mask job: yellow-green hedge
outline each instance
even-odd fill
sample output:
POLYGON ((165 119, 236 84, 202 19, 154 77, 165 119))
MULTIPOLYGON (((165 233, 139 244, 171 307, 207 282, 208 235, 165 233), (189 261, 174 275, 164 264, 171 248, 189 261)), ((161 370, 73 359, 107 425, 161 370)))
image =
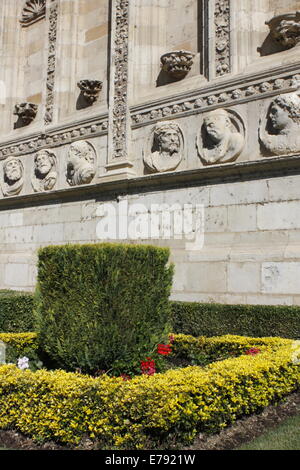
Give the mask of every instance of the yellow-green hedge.
POLYGON ((232 336, 204 339, 197 339, 180 335, 175 337, 174 347, 178 344, 203 342, 211 347, 242 352, 241 356, 214 363, 202 369, 196 366, 173 370, 152 376, 138 376, 130 381, 104 376, 96 378, 60 371, 22 371, 11 365, 0 366, 0 428, 15 429, 34 438, 78 445, 85 436, 98 442, 100 448, 135 449, 168 447, 169 442, 191 442, 199 432, 218 431, 241 416, 255 412, 294 391, 300 385, 300 367, 293 360, 293 342, 287 339, 275 338, 248 338, 232 336), (258 347, 261 353, 253 356, 245 354, 246 349, 258 347))
POLYGON ((35 350, 38 348, 37 341, 37 333, 0 333, 0 340, 10 346, 21 356, 28 348, 35 350))

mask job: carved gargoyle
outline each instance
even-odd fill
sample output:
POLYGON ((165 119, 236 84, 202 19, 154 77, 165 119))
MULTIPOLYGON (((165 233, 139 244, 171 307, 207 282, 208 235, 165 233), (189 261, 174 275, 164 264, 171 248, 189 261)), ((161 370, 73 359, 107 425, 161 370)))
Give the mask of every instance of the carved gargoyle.
POLYGON ((181 51, 177 51, 169 52, 161 56, 162 71, 164 71, 171 77, 178 80, 184 78, 188 73, 190 71, 193 64, 193 59, 195 54, 189 51, 185 51, 179 50, 181 51))
POLYGON ((83 96, 88 104, 92 105, 97 100, 102 89, 103 82, 98 80, 93 80, 86 79, 79 81, 78 84, 77 84, 81 91, 83 96))
POLYGON ((38 105, 33 103, 24 102, 24 103, 19 104, 15 105, 15 108, 14 115, 17 115, 21 121, 23 125, 27 125, 31 123, 35 118, 37 114, 38 109, 38 105))

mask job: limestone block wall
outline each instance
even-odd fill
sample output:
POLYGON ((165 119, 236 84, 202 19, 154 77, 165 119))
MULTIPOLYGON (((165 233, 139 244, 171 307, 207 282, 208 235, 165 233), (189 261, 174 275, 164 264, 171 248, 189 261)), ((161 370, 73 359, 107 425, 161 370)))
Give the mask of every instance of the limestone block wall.
MULTIPOLYGON (((234 303, 299 304, 299 288, 300 136, 300 30, 299 1, 284 0, 131 0, 3 0, 0 4, 0 106, 2 117, 0 124, 0 288, 35 289, 37 248, 50 244, 96 242, 106 239, 98 230, 104 220, 103 209, 110 207, 114 215, 107 221, 108 239, 114 241, 151 243, 171 247, 171 260, 176 264, 172 299, 234 303), (175 235, 151 237, 147 231, 153 204, 167 211, 173 206, 192 209, 195 236, 203 230, 203 245, 192 248, 185 238, 175 235), (138 206, 141 211, 140 228, 143 234, 138 240, 122 233, 121 227, 129 227, 134 218, 129 209, 138 206), (129 210, 128 219, 123 211, 127 201, 129 210), (112 221, 116 218, 119 225, 115 231, 112 221)), ((160 228, 166 227, 166 221, 162 218, 160 228)))
POLYGON ((128 201, 128 213, 132 205, 141 204, 150 211, 151 205, 176 204, 204 204, 204 246, 198 250, 187 250, 185 238, 179 239, 171 238, 158 240, 147 238, 139 240, 126 239, 126 243, 147 243, 171 247, 171 261, 175 263, 175 273, 172 298, 179 300, 208 302, 266 304, 300 304, 299 281, 300 257, 300 179, 298 175, 221 183, 172 188, 167 191, 155 190, 139 192, 133 190, 128 194, 113 198, 101 193, 97 198, 85 198, 79 201, 57 201, 33 207, 26 207, 0 211, 1 230, 0 287, 33 290, 36 282, 37 248, 51 244, 100 242, 97 226, 101 219, 99 208, 104 204, 111 204, 117 211, 121 202, 128 201))

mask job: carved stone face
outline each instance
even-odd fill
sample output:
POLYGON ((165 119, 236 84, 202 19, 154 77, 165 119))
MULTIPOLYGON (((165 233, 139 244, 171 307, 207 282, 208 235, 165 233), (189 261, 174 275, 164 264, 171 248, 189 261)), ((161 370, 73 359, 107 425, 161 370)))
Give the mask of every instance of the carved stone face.
POLYGON ((164 131, 160 133, 158 138, 159 148, 161 152, 166 152, 171 154, 179 151, 180 145, 180 139, 178 133, 175 129, 169 129, 164 131))
POLYGON ((48 174, 51 171, 52 165, 49 155, 45 152, 42 152, 38 154, 35 159, 35 165, 36 169, 40 175, 44 176, 48 174))
POLYGON ((222 141, 228 132, 229 124, 228 120, 225 115, 219 114, 220 115, 215 114, 212 116, 207 116, 204 122, 205 127, 207 134, 211 140, 215 143, 218 143, 222 141))
POLYGON ((7 179, 9 181, 13 183, 20 180, 22 177, 22 168, 20 163, 17 159, 13 159, 8 162, 5 166, 4 172, 7 179))
POLYGON ((291 120, 287 111, 275 103, 274 102, 270 110, 270 120, 274 129, 279 131, 285 128, 290 124, 291 120))

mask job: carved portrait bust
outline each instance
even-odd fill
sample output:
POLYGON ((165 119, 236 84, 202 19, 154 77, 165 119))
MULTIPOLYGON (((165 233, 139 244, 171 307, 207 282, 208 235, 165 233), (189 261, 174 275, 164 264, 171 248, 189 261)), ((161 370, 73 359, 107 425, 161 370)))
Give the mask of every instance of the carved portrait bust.
POLYGON ((3 164, 3 180, 2 191, 5 196, 13 196, 18 194, 21 192, 24 182, 23 178, 24 170, 22 163, 18 158, 13 157, 9 157, 3 164))
POLYGON ((153 129, 149 140, 147 144, 147 147, 144 152, 144 163, 149 172, 163 172, 175 170, 182 160, 183 152, 183 137, 182 132, 177 123, 167 121, 166 122, 158 123, 153 129))
POLYGON ((288 93, 280 95, 274 99, 270 106, 269 110, 265 119, 262 121, 259 134, 261 143, 264 150, 271 155, 278 155, 293 154, 300 151, 300 97, 295 93, 288 93))
POLYGON ((203 119, 203 123, 198 135, 197 144, 199 155, 202 161, 206 164, 226 163, 236 160, 243 150, 245 141, 243 127, 241 123, 233 113, 230 113, 224 109, 217 109, 207 114, 203 119))
POLYGON ((56 155, 48 150, 41 150, 35 154, 34 161, 34 174, 32 178, 32 186, 35 192, 46 191, 53 189, 55 185, 57 180, 56 159, 56 155))
POLYGON ((89 142, 81 140, 83 141, 78 141, 71 144, 68 155, 67 168, 67 181, 70 186, 74 186, 78 185, 89 184, 95 176, 96 170, 95 166, 96 162, 96 152, 93 146, 89 142))

